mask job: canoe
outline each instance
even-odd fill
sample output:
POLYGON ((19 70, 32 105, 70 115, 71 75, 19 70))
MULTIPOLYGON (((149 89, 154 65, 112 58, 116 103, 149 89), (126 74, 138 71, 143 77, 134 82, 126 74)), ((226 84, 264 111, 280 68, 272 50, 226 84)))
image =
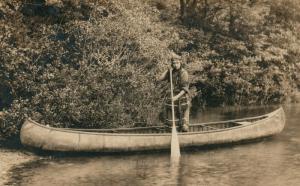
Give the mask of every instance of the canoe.
MULTIPOLYGON (((170 130, 162 126, 131 128, 105 129, 81 129, 59 128, 55 128, 43 125, 36 122, 31 119, 26 119, 21 129, 20 138, 23 145, 49 151, 80 152, 123 152, 138 151, 170 149, 171 135, 170 130)), ((260 116, 224 121, 195 124, 189 125, 189 132, 178 133, 180 148, 233 143, 243 141, 270 136, 279 133, 283 130, 285 123, 285 116, 282 106, 280 108, 270 113, 260 116)))

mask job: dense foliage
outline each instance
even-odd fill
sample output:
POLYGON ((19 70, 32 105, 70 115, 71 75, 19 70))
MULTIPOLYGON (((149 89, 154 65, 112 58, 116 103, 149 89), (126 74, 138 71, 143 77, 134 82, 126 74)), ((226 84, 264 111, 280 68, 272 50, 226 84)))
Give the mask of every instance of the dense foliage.
POLYGON ((241 0, 237 1, 199 1, 193 8, 192 14, 188 14, 179 19, 179 1, 170 1, 168 5, 165 1, 151 0, 138 1, 132 0, 95 1, 91 0, 78 1, 70 0, 2 0, 0 4, 0 103, 6 114, 0 122, 1 133, 7 136, 16 135, 25 117, 31 117, 43 123, 61 127, 106 128, 121 126, 130 126, 156 123, 163 98, 163 88, 156 83, 155 79, 168 65, 168 54, 172 50, 184 57, 190 75, 194 106, 280 102, 289 96, 299 84, 299 51, 300 45, 299 34, 300 6, 298 2, 290 0, 260 1, 241 0))
POLYGON ((300 2, 291 0, 286 1, 280 0, 255 1, 245 0, 232 1, 224 0, 220 1, 194 0, 185 6, 187 12, 183 15, 184 23, 191 29, 184 33, 183 38, 189 39, 189 43, 182 47, 192 53, 191 60, 192 70, 196 76, 194 81, 197 85, 198 89, 202 91, 201 98, 213 104, 218 104, 221 102, 238 104, 280 102, 289 96, 299 83, 299 66, 300 44, 299 40, 300 2), (195 67, 195 61, 200 59, 198 71, 195 67))
POLYGON ((159 103, 159 95, 155 84, 153 71, 147 70, 160 59, 161 52, 158 54, 154 53, 150 42, 143 47, 136 38, 135 27, 129 27, 135 22, 111 4, 103 2, 96 6, 90 3, 82 4, 71 4, 71 2, 65 2, 59 7, 42 5, 38 7, 27 4, 20 4, 19 11, 12 10, 11 16, 8 12, 5 16, 16 17, 12 20, 8 19, 2 19, 3 25, 1 47, 1 80, 10 87, 14 100, 1 126, 3 133, 11 134, 18 131, 24 117, 32 117, 40 122, 55 125, 59 127, 107 128, 121 126, 133 126, 135 122, 152 123, 158 113, 159 103), (48 9, 60 12, 53 15, 44 11, 48 9), (44 15, 37 15, 41 8, 44 15), (79 16, 74 18, 73 14, 79 16))

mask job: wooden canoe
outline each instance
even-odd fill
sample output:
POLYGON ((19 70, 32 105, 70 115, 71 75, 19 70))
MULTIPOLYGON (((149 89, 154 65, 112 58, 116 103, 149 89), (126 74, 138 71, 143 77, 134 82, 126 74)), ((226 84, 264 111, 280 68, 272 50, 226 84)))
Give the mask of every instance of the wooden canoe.
MULTIPOLYGON (((152 127, 127 128, 111 129, 77 129, 55 128, 42 125, 28 118, 22 125, 20 137, 23 145, 51 151, 104 152, 128 152, 133 151, 156 150, 166 149, 170 148, 171 137, 171 133, 162 126, 152 127)), ((285 123, 285 115, 283 109, 280 108, 270 113, 261 116, 225 121, 189 125, 189 132, 182 133, 178 133, 180 147, 191 147, 208 145, 232 143, 270 136, 278 133, 283 130, 285 123)))

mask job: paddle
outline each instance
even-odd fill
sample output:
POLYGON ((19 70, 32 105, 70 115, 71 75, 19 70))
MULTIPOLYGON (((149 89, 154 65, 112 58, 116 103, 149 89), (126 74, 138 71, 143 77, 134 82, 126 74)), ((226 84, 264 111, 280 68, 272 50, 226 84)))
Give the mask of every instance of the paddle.
POLYGON ((178 159, 180 156, 180 149, 178 137, 175 122, 175 114, 174 107, 173 94, 173 90, 172 73, 172 69, 170 69, 170 78, 171 92, 171 96, 172 118, 172 128, 171 145, 171 159, 174 160, 178 159))

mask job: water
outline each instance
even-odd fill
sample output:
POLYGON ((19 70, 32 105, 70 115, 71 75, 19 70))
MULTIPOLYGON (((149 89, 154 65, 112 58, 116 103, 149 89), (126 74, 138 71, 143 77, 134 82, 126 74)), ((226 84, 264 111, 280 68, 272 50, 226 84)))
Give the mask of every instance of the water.
MULTIPOLYGON (((9 185, 23 185, 44 186, 53 185, 57 186, 64 185, 130 185, 186 185, 225 186, 286 186, 284 185, 295 186, 300 185, 300 104, 284 106, 287 119, 286 127, 282 133, 276 136, 256 142, 240 145, 229 146, 203 150, 187 151, 182 152, 182 156, 179 163, 170 163, 169 153, 164 153, 105 156, 79 157, 68 157, 39 160, 16 167, 12 170, 9 185)), ((209 109, 201 113, 193 118, 193 122, 204 121, 212 121, 256 115, 267 113, 275 107, 258 107, 242 108, 226 107, 228 108, 209 109)))

